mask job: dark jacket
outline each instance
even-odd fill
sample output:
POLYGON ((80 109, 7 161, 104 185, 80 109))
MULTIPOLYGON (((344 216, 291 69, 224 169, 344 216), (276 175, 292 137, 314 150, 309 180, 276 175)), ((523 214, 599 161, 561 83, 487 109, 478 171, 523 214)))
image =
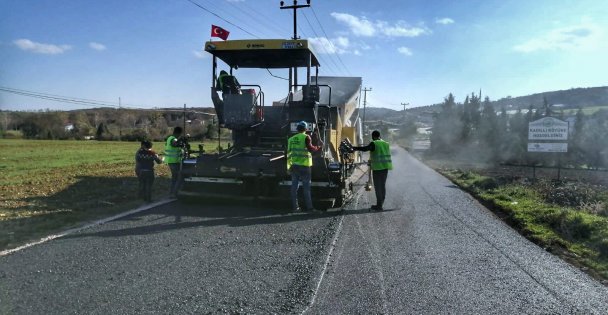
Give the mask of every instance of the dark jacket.
POLYGON ((136 152, 135 157, 136 163, 136 167, 135 171, 138 176, 141 171, 154 171, 154 163, 160 164, 162 161, 154 151, 147 149, 141 148, 136 152))
POLYGON ((373 141, 372 142, 366 146, 354 147, 353 148, 354 150, 367 152, 368 151, 373 152, 375 149, 375 145, 373 141))
POLYGON ((238 94, 240 90, 240 84, 236 78, 237 77, 235 77, 224 72, 222 72, 218 78, 217 81, 216 85, 216 89, 220 91, 224 94, 238 94))

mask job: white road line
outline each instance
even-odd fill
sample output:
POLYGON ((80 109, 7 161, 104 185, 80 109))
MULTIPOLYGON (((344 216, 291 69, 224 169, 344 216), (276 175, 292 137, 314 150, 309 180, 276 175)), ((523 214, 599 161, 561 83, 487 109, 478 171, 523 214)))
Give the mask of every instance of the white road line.
MULTIPOLYGON (((337 228, 331 243, 330 244, 330 249, 328 253, 320 276, 316 286, 312 294, 311 300, 304 310, 300 313, 303 314, 307 313, 311 309, 314 304, 316 300, 317 295, 324 278, 324 276, 327 272, 328 266, 329 268, 330 259, 336 246, 339 234, 341 233, 344 217, 344 215, 342 214, 337 228)), ((354 204, 358 204, 362 189, 357 190, 357 196, 355 200, 354 204)))
POLYGON ((37 241, 25 244, 16 248, 12 249, 5 250, 0 252, 0 257, 5 256, 30 247, 37 245, 42 244, 51 240, 58 238, 84 230, 99 225, 127 216, 140 212, 144 211, 169 203, 175 201, 175 199, 166 199, 151 204, 147 204, 139 207, 135 209, 125 212, 106 218, 94 222, 84 226, 73 228, 57 234, 50 235, 41 239, 37 241))
POLYGON ((379 249, 372 244, 373 240, 367 240, 364 234, 358 217, 355 217, 355 221, 356 221, 359 232, 365 241, 365 246, 367 250, 376 272, 379 279, 380 292, 380 296, 382 301, 383 313, 388 315, 388 300, 386 294, 386 290, 385 279, 380 265, 380 261, 378 253, 379 249))
POLYGON ((304 314, 308 312, 314 304, 319 291, 320 287, 328 268, 330 259, 335 248, 337 242, 338 236, 340 233, 342 228, 342 224, 344 219, 344 215, 342 215, 339 222, 336 232, 330 244, 330 249, 327 256, 320 276, 316 286, 313 292, 312 297, 307 307, 303 310, 301 314, 304 314))

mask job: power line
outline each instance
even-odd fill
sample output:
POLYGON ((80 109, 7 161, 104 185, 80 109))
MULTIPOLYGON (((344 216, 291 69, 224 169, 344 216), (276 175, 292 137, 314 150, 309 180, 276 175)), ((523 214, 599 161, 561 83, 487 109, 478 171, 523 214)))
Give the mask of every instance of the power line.
MULTIPOLYGON (((333 58, 331 58, 331 54, 333 54, 324 46, 326 45, 320 45, 323 50, 330 56, 328 57, 333 64, 336 68, 336 74, 338 74, 339 67, 335 62, 333 58)), ((315 35, 318 40, 321 40, 321 38, 313 27, 308 18, 306 14, 303 11, 303 15, 309 26, 315 35)), ((330 42, 328 38, 326 38, 327 42, 330 42)))
POLYGON ((246 30, 239 26, 233 23, 217 14, 201 5, 197 3, 192 0, 185 0, 187 1, 202 9, 211 14, 224 21, 229 24, 234 26, 246 33, 254 37, 259 39, 259 37, 246 30))
POLYGON ((261 25, 270 30, 276 35, 280 37, 283 30, 275 24, 268 22, 273 20, 268 18, 258 11, 251 7, 246 4, 248 2, 242 2, 238 5, 233 2, 229 1, 230 5, 235 8, 242 13, 242 14, 250 19, 254 19, 257 25, 261 25), (243 5, 245 5, 249 11, 253 12, 254 14, 248 12, 243 9, 243 5))
POLYGON ((70 103, 82 105, 96 106, 115 107, 119 107, 116 103, 103 101, 94 100, 77 98, 73 97, 68 97, 50 94, 10 88, 6 87, 0 87, 0 91, 28 97, 36 98, 54 101, 70 103))
MULTIPOLYGON (((127 104, 129 107, 122 106, 117 103, 104 101, 56 95, 47 93, 37 92, 0 86, 0 91, 28 97, 43 99, 52 101, 68 103, 87 106, 98 106, 132 110, 154 111, 161 112, 184 112, 180 109, 168 109, 146 108, 140 108, 127 104)), ((216 114, 189 110, 188 112, 211 115, 215 115, 216 114)))
MULTIPOLYGON (((311 9, 315 18, 320 26, 323 33, 330 43, 331 46, 334 47, 334 51, 335 51, 335 47, 331 41, 329 41, 329 38, 323 26, 318 18, 316 14, 316 12, 312 6, 311 9)), ((344 64, 342 60, 338 54, 336 54, 336 56, 348 74, 350 75, 350 71, 348 69, 344 64)))
POLYGON ((266 69, 271 76, 279 79, 286 80, 290 80, 287 78, 281 77, 273 74, 267 67, 266 69))
MULTIPOLYGON (((202 5, 213 9, 215 13, 221 16, 226 20, 233 21, 243 28, 255 34, 259 37, 266 37, 260 34, 270 34, 277 33, 275 25, 270 25, 265 21, 245 10, 241 4, 246 2, 242 2, 237 5, 232 2, 226 3, 226 1, 208 0, 195 0, 202 5)), ((270 37, 277 37, 275 35, 270 37)))
MULTIPOLYGON (((328 74, 333 74, 338 75, 338 71, 337 73, 336 69, 332 68, 331 64, 327 62, 322 54, 321 54, 317 56, 322 66, 323 64, 327 65, 328 74)), ((299 31, 305 38, 309 38, 312 36, 308 36, 306 32, 298 25, 297 25, 299 31)), ((291 13, 292 15, 293 18, 293 13, 291 13)))

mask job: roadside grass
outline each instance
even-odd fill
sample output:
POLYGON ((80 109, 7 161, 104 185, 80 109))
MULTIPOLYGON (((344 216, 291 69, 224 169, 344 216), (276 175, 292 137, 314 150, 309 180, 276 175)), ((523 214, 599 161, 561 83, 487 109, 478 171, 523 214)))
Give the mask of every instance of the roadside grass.
MULTIPOLYGON (((539 245, 576 265, 582 266, 595 276, 604 279, 608 279, 608 195, 605 190, 589 188, 581 191, 561 200, 552 195, 566 184, 545 181, 533 182, 505 177, 493 177, 483 176, 474 172, 449 169, 438 170, 458 185, 472 194, 498 213, 505 220, 517 229, 525 236, 539 245), (581 202, 575 207, 574 202, 581 202)), ((571 190, 581 190, 578 185, 571 190)))
MULTIPOLYGON (((145 203, 137 197, 138 182, 134 172, 134 155, 139 146, 138 142, 39 140, 2 139, 0 143, 0 149, 3 155, 0 159, 0 250, 16 247, 30 240, 38 239, 44 236, 137 207, 145 203)), ((170 171, 166 164, 156 165, 156 178, 153 191, 153 199, 158 200, 168 196, 168 187, 170 179, 170 171)), ((163 152, 163 143, 155 142, 152 148, 158 152, 163 152)), ((210 142, 205 146, 210 148, 218 142, 210 142)))

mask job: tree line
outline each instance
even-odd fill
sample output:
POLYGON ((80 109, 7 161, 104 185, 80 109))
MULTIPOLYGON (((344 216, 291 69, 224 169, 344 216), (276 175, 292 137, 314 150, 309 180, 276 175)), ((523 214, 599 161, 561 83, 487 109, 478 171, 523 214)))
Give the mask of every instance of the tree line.
POLYGON ((449 94, 441 105, 441 110, 434 115, 434 123, 431 136, 431 154, 458 159, 481 162, 552 166, 558 163, 562 165, 573 167, 608 168, 608 110, 604 109, 587 116, 581 108, 571 119, 567 153, 537 153, 527 152, 528 134, 528 123, 549 116, 566 120, 564 113, 553 111, 545 98, 541 106, 530 105, 526 110, 518 109, 515 113, 509 114, 504 107, 497 113, 488 96, 482 101, 480 95, 472 94, 466 97, 463 103, 456 103, 453 94, 449 94))
MULTIPOLYGON (((213 110, 206 108, 182 112, 178 110, 145 110, 101 108, 69 111, 54 111, 48 110, 32 112, 14 111, 0 111, 0 138, 17 138, 59 140, 70 139, 81 140, 85 139, 108 140, 137 141, 145 139, 156 141, 161 141, 172 132, 173 127, 186 125, 186 131, 194 139, 217 138, 218 132, 218 127, 213 110)), ((227 130, 221 130, 222 136, 226 136, 227 130)))

